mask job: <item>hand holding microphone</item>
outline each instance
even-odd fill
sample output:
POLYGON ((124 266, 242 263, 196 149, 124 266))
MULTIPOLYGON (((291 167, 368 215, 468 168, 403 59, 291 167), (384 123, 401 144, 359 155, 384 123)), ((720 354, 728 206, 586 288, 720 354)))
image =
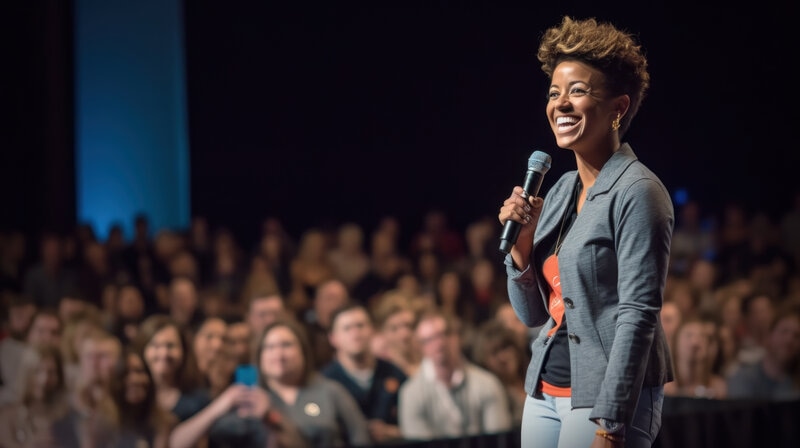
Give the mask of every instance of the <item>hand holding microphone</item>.
POLYGON ((528 169, 522 187, 515 187, 514 192, 504 203, 499 215, 499 219, 504 226, 499 247, 500 251, 507 254, 517 241, 522 225, 538 220, 538 214, 541 209, 541 201, 539 201, 537 209, 531 210, 531 198, 537 196, 542 183, 544 174, 551 168, 551 156, 541 151, 534 151, 528 161, 528 169), (536 220, 532 220, 530 211, 535 212, 536 220))

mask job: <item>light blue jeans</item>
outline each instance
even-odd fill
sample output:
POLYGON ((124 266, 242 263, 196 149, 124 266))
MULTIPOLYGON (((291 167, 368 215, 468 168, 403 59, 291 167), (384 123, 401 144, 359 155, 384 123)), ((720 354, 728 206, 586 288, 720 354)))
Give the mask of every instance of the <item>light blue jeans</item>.
MULTIPOLYGON (((527 397, 524 408, 521 429, 521 448, 589 448, 599 427, 589 419, 592 408, 571 409, 571 397, 555 397, 545 394, 543 399, 527 397)), ((631 426, 626 428, 625 439, 625 448, 651 448, 661 427, 661 417, 664 398, 663 386, 642 389, 631 426)))

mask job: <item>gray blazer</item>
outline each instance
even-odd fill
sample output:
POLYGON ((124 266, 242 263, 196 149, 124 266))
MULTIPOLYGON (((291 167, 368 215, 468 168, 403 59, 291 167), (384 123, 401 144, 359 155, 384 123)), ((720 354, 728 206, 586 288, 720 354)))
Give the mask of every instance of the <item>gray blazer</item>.
MULTIPOLYGON (((603 166, 594 185, 587 191, 586 200, 559 252, 559 270, 570 343, 572 406, 576 408, 594 407, 589 418, 603 418, 630 424, 642 387, 661 386, 673 379, 671 359, 659 317, 668 268, 669 252, 674 221, 674 211, 669 193, 658 177, 640 162, 626 142, 603 166)), ((525 387, 529 394, 534 395, 549 341, 546 332, 555 325, 547 310, 549 288, 538 267, 517 271, 509 254, 505 260, 509 298, 518 318, 529 327, 543 327, 531 343, 532 358, 528 368, 525 387)), ((558 233, 563 215, 573 194, 577 171, 571 171, 564 174, 547 193, 534 238, 532 254, 551 249, 548 244, 540 245, 541 241, 558 233)))

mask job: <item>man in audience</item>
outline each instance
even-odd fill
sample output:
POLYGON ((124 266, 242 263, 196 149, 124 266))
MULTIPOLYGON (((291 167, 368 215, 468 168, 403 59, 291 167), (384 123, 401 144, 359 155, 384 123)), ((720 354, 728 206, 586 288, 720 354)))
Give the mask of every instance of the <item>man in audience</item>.
POLYGON ((328 338, 328 334, 331 324, 331 318, 334 310, 348 303, 350 299, 348 290, 344 283, 337 279, 331 279, 322 283, 316 288, 311 311, 306 315, 304 323, 306 327, 314 355, 315 365, 319 367, 326 365, 334 359, 334 350, 328 338))
POLYGON ((94 447, 110 446, 116 431, 115 418, 118 412, 110 395, 110 384, 114 370, 122 355, 122 347, 118 338, 104 330, 95 327, 85 335, 78 349, 79 365, 79 373, 75 379, 75 383, 69 385, 69 394, 68 413, 53 423, 52 430, 54 439, 58 441, 59 446, 94 447))
POLYGON ((246 312, 245 319, 250 329, 251 334, 254 339, 260 337, 266 327, 276 320, 287 315, 286 312, 285 301, 282 295, 276 291, 262 291, 254 294, 249 300, 246 312))
POLYGON ((253 334, 250 326, 245 322, 241 320, 229 320, 224 339, 226 350, 231 352, 236 361, 236 365, 251 363, 253 345, 256 338, 253 334))
POLYGON ((192 328, 198 325, 202 320, 202 314, 199 307, 199 295, 196 284, 190 277, 184 276, 176 276, 170 281, 169 288, 169 315, 182 325, 192 328))
POLYGON ((32 320, 26 336, 26 342, 29 346, 34 347, 46 345, 59 348, 61 341, 61 337, 63 328, 62 321, 54 310, 44 309, 35 313, 32 320))
POLYGON ((376 443, 383 443, 402 437, 397 423, 399 387, 406 379, 405 372, 389 362, 379 359, 371 352, 370 342, 375 332, 371 317, 365 307, 358 303, 349 303, 332 312, 329 335, 330 341, 335 350, 335 358, 321 370, 325 376, 341 383, 355 399, 369 422, 369 429, 372 440, 376 443))
POLYGON ((415 328, 415 334, 423 351, 423 360, 419 370, 400 387, 399 424, 403 438, 411 440, 425 440, 504 432, 511 429, 512 421, 507 395, 503 386, 495 375, 469 361, 462 352, 461 332, 460 324, 456 318, 436 310, 430 310, 422 314, 415 328))

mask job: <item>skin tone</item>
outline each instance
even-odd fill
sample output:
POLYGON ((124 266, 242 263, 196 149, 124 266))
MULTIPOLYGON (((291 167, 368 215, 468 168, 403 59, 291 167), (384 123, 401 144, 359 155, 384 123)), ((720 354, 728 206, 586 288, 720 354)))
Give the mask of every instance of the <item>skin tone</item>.
POLYGON ((767 349, 762 364, 765 371, 771 378, 782 378, 788 375, 789 367, 791 363, 800 357, 800 316, 793 314, 781 318, 770 332, 767 338, 767 349))
POLYGON ((225 338, 227 349, 235 358, 240 363, 245 363, 249 362, 250 357, 251 337, 252 333, 250 327, 245 322, 238 322, 228 325, 225 338))
POLYGON ((682 316, 681 312, 678 306, 673 302, 668 301, 663 304, 660 313, 661 323, 668 341, 671 341, 675 332, 680 324, 682 316))
POLYGON ((38 366, 30 378, 30 389, 33 399, 37 402, 43 402, 50 396, 55 393, 58 386, 58 378, 57 365, 54 359, 49 357, 41 359, 38 366))
POLYGON ((27 342, 33 346, 50 346, 57 347, 60 341, 61 333, 61 324, 57 317, 45 314, 36 316, 31 324, 27 337, 27 342))
POLYGON ((208 367, 212 360, 218 357, 224 345, 224 338, 226 333, 227 325, 222 319, 216 318, 208 318, 198 330, 194 338, 194 351, 200 371, 207 374, 208 367))
POLYGON ((396 313, 388 317, 385 321, 380 333, 380 338, 382 343, 381 352, 386 354, 387 358, 410 375, 415 371, 418 366, 417 356, 415 354, 416 349, 413 338, 413 328, 415 316, 412 310, 405 310, 396 313))
MULTIPOLYGON (((586 192, 594 183, 603 165, 620 146, 619 132, 611 131, 611 123, 618 117, 624 117, 631 100, 627 95, 612 97, 605 91, 605 77, 600 71, 584 63, 576 61, 565 61, 558 64, 553 72, 546 110, 547 119, 559 147, 572 150, 576 158, 577 168, 583 189, 579 197, 577 211, 581 210, 586 197, 586 192)), ((521 270, 528 266, 534 231, 540 215, 543 202, 541 197, 530 197, 526 202, 521 186, 516 186, 501 208, 498 218, 502 224, 511 219, 522 224, 517 243, 512 247, 511 255, 516 267, 521 270)))
POLYGON ((295 404, 299 391, 299 386, 302 376, 305 362, 300 344, 292 331, 285 327, 279 326, 274 328, 264 337, 262 350, 259 359, 261 371, 266 380, 268 387, 276 392, 284 402, 290 405, 295 404))
POLYGON ((125 390, 125 401, 130 404, 138 404, 143 402, 147 396, 147 390, 150 380, 146 372, 143 360, 137 354, 129 354, 126 360, 127 368, 124 380, 125 390))
POLYGON ((315 311, 319 325, 327 329, 330 325, 330 319, 331 315, 335 309, 345 304, 348 299, 348 293, 345 285, 340 281, 336 280, 332 280, 326 282, 320 286, 315 295, 313 302, 313 307, 315 311))
POLYGON ((114 339, 110 338, 97 339, 95 338, 88 338, 82 342, 79 354, 80 370, 81 378, 85 380, 90 379, 95 379, 87 383, 99 382, 107 384, 113 374, 114 366, 119 358, 120 354, 120 346, 114 339))
POLYGON ((368 348, 374 331, 371 321, 365 310, 361 309, 352 309, 338 315, 330 333, 330 343, 336 350, 336 358, 348 371, 356 371, 374 368, 376 360, 368 348))
POLYGON ((517 336, 519 341, 522 346, 527 346, 529 338, 528 335, 528 327, 519 320, 509 302, 500 306, 497 310, 495 315, 495 319, 500 321, 508 328, 512 330, 517 336))
POLYGON ((171 410, 179 398, 180 393, 175 384, 175 375, 184 358, 179 331, 174 327, 170 326, 162 329, 154 334, 144 349, 144 359, 150 370, 157 388, 158 400, 163 409, 171 410))
MULTIPOLYGON (((361 372, 374 369, 376 364, 376 359, 370 349, 370 344, 374 331, 371 320, 366 310, 357 308, 339 314, 333 324, 330 336, 331 345, 336 349, 336 358, 348 372, 361 372)), ((376 441, 382 441, 400 436, 399 426, 391 425, 377 419, 373 419, 368 421, 371 437, 376 441)))
POLYGON ((252 300, 247 315, 247 322, 251 329, 253 334, 260 335, 266 327, 280 317, 285 311, 283 298, 279 295, 271 295, 252 300))
POLYGON ((416 336, 422 348, 422 352, 424 357, 432 361, 438 379, 448 386, 451 384, 453 373, 461 366, 462 360, 460 354, 460 344, 459 339, 455 332, 447 328, 447 324, 444 318, 438 316, 423 320, 417 325, 416 336))
POLYGON ((665 385, 665 394, 672 395, 713 397, 718 398, 725 398, 725 383, 722 378, 712 373, 710 360, 714 343, 707 325, 703 322, 688 322, 678 328, 675 343, 677 373, 682 379, 682 386, 674 382, 665 385))
MULTIPOLYGON (((577 213, 581 211, 586 198, 586 192, 593 186, 598 175, 603 166, 620 146, 620 137, 618 131, 612 129, 612 122, 625 116, 630 105, 630 97, 626 95, 612 96, 605 88, 605 74, 589 65, 575 60, 566 60, 559 63, 552 73, 546 108, 546 115, 558 147, 573 151, 582 188, 577 203, 577 213)), ((543 198, 531 196, 526 199, 521 186, 516 186, 501 208, 497 218, 503 225, 510 219, 522 224, 516 244, 512 247, 510 254, 516 269, 523 270, 529 266, 535 228, 542 210, 543 198)), ((612 442, 601 437, 594 437, 592 448, 607 446, 612 442)))

